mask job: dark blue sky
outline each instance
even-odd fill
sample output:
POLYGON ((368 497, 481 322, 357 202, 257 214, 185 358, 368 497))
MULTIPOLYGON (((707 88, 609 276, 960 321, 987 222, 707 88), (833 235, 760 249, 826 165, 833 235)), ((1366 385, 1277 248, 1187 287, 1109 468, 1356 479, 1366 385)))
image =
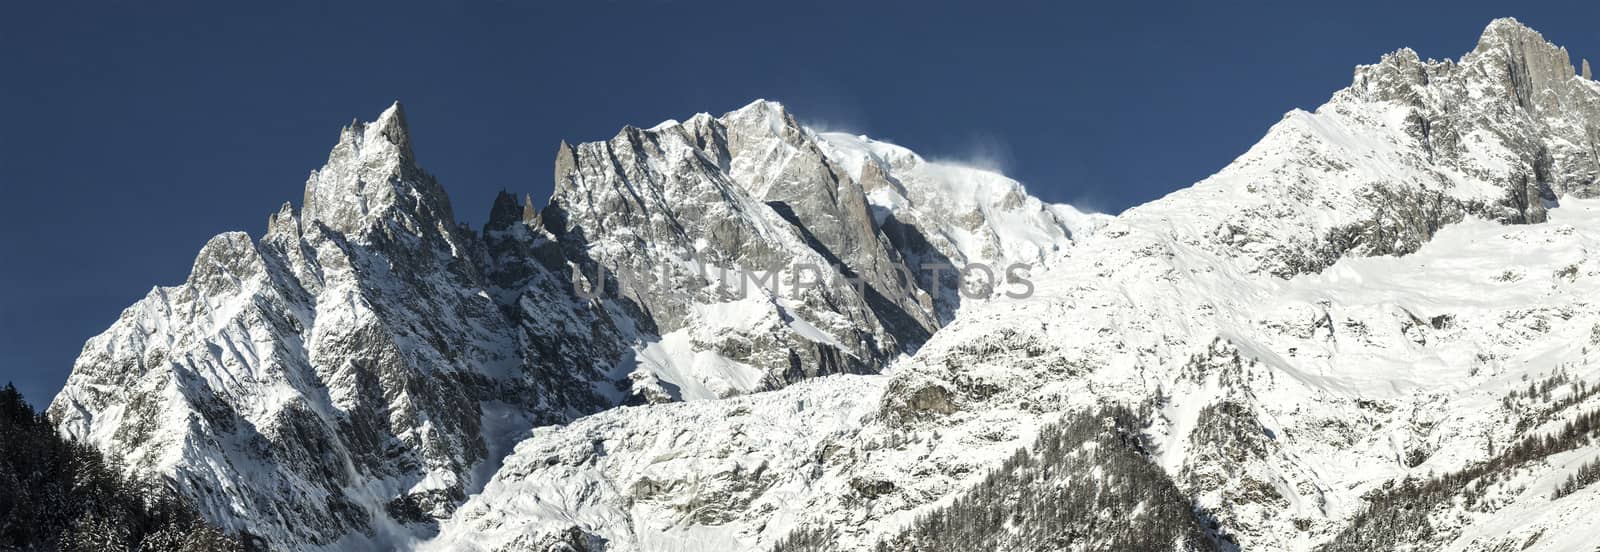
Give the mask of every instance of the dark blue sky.
POLYGON ((1289 108, 1313 108, 1348 83, 1353 67, 1404 45, 1438 59, 1468 52, 1489 19, 1512 14, 1579 56, 1600 60, 1600 4, 1346 3, 1226 2, 1167 5, 1145 2, 933 3, 747 0, 742 2, 448 2, 406 7, 348 2, 89 3, 8 1, 0 13, 0 380, 12 380, 39 405, 56 393, 85 339, 101 331, 152 286, 181 283, 199 247, 216 232, 241 229, 259 237, 268 214, 284 201, 300 202, 305 175, 322 163, 341 126, 355 116, 368 120, 397 98, 406 104, 420 160, 449 189, 460 219, 480 225, 497 189, 548 195, 556 143, 607 138, 626 123, 644 126, 702 111, 721 113, 759 97, 782 100, 803 120, 870 134, 936 157, 995 159, 1039 196, 1112 212, 1153 199, 1212 173, 1244 150, 1289 108))

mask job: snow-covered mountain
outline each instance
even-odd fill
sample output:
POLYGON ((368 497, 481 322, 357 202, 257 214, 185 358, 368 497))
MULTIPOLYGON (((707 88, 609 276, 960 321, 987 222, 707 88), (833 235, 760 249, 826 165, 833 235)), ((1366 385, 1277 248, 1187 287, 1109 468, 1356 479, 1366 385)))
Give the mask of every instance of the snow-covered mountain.
MULTIPOLYGON (((281 547, 394 545, 427 536, 493 474, 510 447, 530 428, 562 422, 619 405, 726 398, 832 373, 877 373, 890 361, 912 352, 960 308, 997 292, 989 288, 958 294, 959 280, 920 273, 922 259, 954 255, 957 268, 976 258, 1041 263, 1071 246, 1073 230, 1089 232, 1096 217, 1041 203, 998 175, 975 170, 940 181, 1006 182, 1014 195, 1003 206, 970 200, 959 205, 967 226, 945 227, 946 216, 885 225, 885 216, 817 134, 799 124, 777 103, 759 101, 717 119, 705 114, 648 130, 628 127, 612 140, 558 149, 554 196, 542 210, 502 192, 480 234, 458 224, 441 185, 420 168, 398 103, 372 122, 345 128, 325 167, 311 174, 300 211, 285 203, 259 241, 237 232, 217 236, 202 249, 185 284, 154 289, 103 334, 90 340, 50 411, 67 435, 86 440, 135 469, 168 477, 212 519, 281 547), (970 253, 946 237, 992 226, 990 244, 1023 235, 1038 246, 1025 257, 970 253)), ((920 178, 921 164, 900 170, 874 159, 876 181, 920 178)), ((899 198, 890 211, 904 217, 953 207, 899 198)))
POLYGON ((154 290, 87 346, 50 411, 65 432, 126 460, 129 468, 168 477, 214 521, 282 548, 416 547, 431 550, 677 550, 1038 549, 1311 549, 1576 550, 1600 530, 1600 470, 1584 466, 1600 455, 1596 351, 1600 344, 1600 258, 1600 84, 1532 29, 1502 18, 1458 61, 1423 61, 1408 49, 1356 69, 1353 83, 1314 112, 1291 111, 1251 149, 1209 179, 1112 218, 1042 202, 996 172, 932 161, 892 144, 805 128, 778 103, 759 101, 717 118, 704 114, 557 150, 554 194, 543 209, 503 193, 480 233, 457 225, 440 184, 419 168, 398 104, 370 124, 353 124, 308 183, 300 211, 285 204, 261 239, 227 233, 206 244, 187 283, 154 290), (967 279, 925 273, 930 264, 969 268, 967 279), (971 279, 979 264, 1001 270, 1022 263, 1023 272, 971 279))
MULTIPOLYGON (((468 500, 432 544, 441 549, 512 549, 558 535, 622 550, 762 549, 820 530, 834 549, 857 549, 895 540, 919 518, 947 508, 1046 428, 1081 410, 1120 404, 1146 413, 1149 456, 1211 521, 1217 542, 1250 550, 1387 549, 1409 541, 1424 549, 1572 549, 1590 536, 1600 490, 1586 488, 1552 501, 1552 487, 1600 452, 1578 437, 1539 453, 1513 447, 1520 439, 1545 436, 1600 405, 1589 390, 1600 374, 1589 361, 1600 318, 1590 299, 1600 268, 1588 253, 1600 235, 1595 200, 1599 85, 1574 71, 1564 52, 1513 20, 1498 20, 1461 61, 1423 62, 1406 49, 1357 70, 1354 84, 1314 112, 1290 112, 1261 142, 1212 178, 1112 219, 1037 279, 1032 299, 991 301, 960 315, 913 356, 884 375, 824 379, 734 400, 612 410, 563 426, 541 428, 521 444, 481 495, 468 500), (1409 519, 1395 512, 1415 495, 1428 497, 1409 519)), ((1093 534, 1033 544, 1038 549, 1096 549, 1093 534)), ((1025 517, 1011 520, 1008 531, 1040 530, 1025 517)))

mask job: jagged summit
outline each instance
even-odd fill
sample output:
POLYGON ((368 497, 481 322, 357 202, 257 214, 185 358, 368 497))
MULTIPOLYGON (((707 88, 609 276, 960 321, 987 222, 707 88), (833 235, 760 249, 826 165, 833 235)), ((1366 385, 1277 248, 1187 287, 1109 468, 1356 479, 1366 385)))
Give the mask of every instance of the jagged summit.
POLYGON ((419 166, 412 148, 412 139, 401 103, 396 101, 370 123, 356 122, 342 129, 338 143, 332 148, 325 167, 312 172, 307 181, 300 215, 302 225, 321 224, 353 237, 361 237, 372 231, 382 231, 386 221, 413 228, 432 228, 444 235, 452 234, 455 224, 448 197, 434 178, 419 166))
POLYGON ((558 191, 571 185, 570 178, 576 165, 576 154, 573 148, 566 140, 562 140, 559 145, 555 156, 553 172, 554 176, 554 190, 558 191))
POLYGON ((1514 17, 1504 17, 1491 20, 1480 34, 1479 42, 1476 49, 1483 49, 1487 46, 1496 45, 1507 42, 1534 42, 1548 44, 1544 39, 1541 33, 1524 24, 1514 17))
POLYGON ((1507 87, 1523 107, 1530 109, 1552 109, 1552 103, 1547 94, 1565 96, 1565 89, 1579 72, 1574 67, 1566 49, 1546 41, 1540 33, 1511 18, 1494 20, 1484 31, 1475 49, 1461 59, 1463 65, 1486 64, 1489 74, 1506 80, 1507 87))
POLYGON ((407 156, 411 155, 411 141, 410 132, 404 109, 400 101, 396 100, 378 116, 376 120, 370 125, 373 131, 381 135, 390 143, 398 147, 407 156))
MULTIPOLYGON (((781 118, 788 115, 788 110, 782 102, 761 98, 757 98, 738 108, 731 110, 716 118, 723 119, 742 118, 756 116, 773 116, 781 118)), ((711 116, 708 112, 696 113, 696 116, 706 115, 711 116)))
MULTIPOLYGON (((1508 222, 1540 222, 1563 196, 1589 197, 1600 193, 1600 152, 1600 87, 1576 74, 1564 49, 1546 42, 1540 34, 1509 18, 1489 24, 1476 48, 1458 60, 1424 61, 1410 48, 1384 55, 1378 63, 1356 67, 1351 86, 1338 92, 1314 113, 1293 112, 1257 148, 1273 147, 1283 151, 1254 151, 1245 157, 1280 157, 1295 139, 1320 151, 1303 154, 1338 156, 1343 152, 1368 151, 1372 156, 1390 158, 1392 170, 1367 170, 1342 176, 1356 181, 1352 189, 1329 188, 1323 193, 1352 195, 1338 200, 1391 206, 1382 215, 1369 220, 1349 220, 1317 230, 1320 254, 1267 269, 1286 275, 1317 269, 1344 252, 1406 253, 1422 245, 1434 231, 1468 214, 1508 222), (1438 201, 1420 210, 1421 202, 1403 199, 1420 194, 1438 197, 1438 201)), ((1298 189, 1297 179, 1262 173, 1263 183, 1245 185, 1256 190, 1298 189)), ((1235 224, 1227 231, 1253 243, 1268 244, 1286 241, 1282 235, 1258 235, 1247 230, 1249 224, 1235 224)), ((1297 246, 1263 246, 1263 265, 1284 264, 1284 252, 1307 249, 1297 246)), ((1290 195, 1277 210, 1295 210, 1304 202, 1290 195)))
POLYGON ((1547 41, 1542 34, 1513 18, 1495 19, 1485 27, 1475 47, 1457 60, 1423 60, 1412 48, 1404 47, 1384 55, 1378 64, 1357 66, 1358 77, 1381 67, 1396 67, 1419 76, 1424 76, 1423 66, 1438 72, 1457 65, 1469 66, 1483 77, 1509 79, 1512 84, 1507 89, 1524 98, 1536 96, 1541 92, 1560 88, 1570 77, 1581 76, 1581 68, 1574 68, 1566 49, 1547 41))
POLYGON ((489 216, 485 227, 496 228, 508 226, 513 223, 523 222, 524 206, 520 204, 517 197, 502 188, 497 194, 493 202, 489 216))

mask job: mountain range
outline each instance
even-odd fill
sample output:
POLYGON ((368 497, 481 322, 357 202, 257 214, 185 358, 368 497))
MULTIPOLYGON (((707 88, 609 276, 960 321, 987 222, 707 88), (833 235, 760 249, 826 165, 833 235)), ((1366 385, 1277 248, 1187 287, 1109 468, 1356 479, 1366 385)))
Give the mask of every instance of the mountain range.
POLYGON ((995 171, 925 158, 892 143, 810 128, 779 103, 760 100, 725 114, 623 129, 610 140, 557 147, 551 197, 542 204, 503 191, 480 229, 459 224, 440 181, 422 168, 400 104, 343 129, 325 164, 309 176, 299 208, 285 202, 258 239, 236 231, 211 238, 181 285, 155 288, 85 346, 48 414, 61 432, 121 461, 124 470, 165 480, 210 523, 269 549, 566 550, 1584 550, 1600 532, 1600 404, 1592 355, 1600 354, 1600 155, 1600 85, 1562 49, 1513 19, 1498 19, 1459 60, 1433 61, 1402 48, 1355 70, 1351 84, 1313 111, 1290 111, 1256 145, 1208 179, 1112 217, 1043 201, 995 171))

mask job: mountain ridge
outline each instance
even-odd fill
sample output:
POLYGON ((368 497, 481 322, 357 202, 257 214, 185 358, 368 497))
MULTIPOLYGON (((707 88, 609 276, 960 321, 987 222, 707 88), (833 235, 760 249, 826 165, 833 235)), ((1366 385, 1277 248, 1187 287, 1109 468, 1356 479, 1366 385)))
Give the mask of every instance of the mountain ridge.
MULTIPOLYGON (((1072 414, 1121 407, 1145 424, 1120 458, 1142 458, 1191 503, 1212 544, 1305 551, 1330 541, 1365 507, 1368 493, 1426 470, 1456 471, 1490 458, 1480 443, 1527 436, 1595 405, 1574 387, 1551 386, 1536 403, 1512 391, 1531 378, 1596 378, 1581 340, 1600 327, 1600 312, 1583 299, 1600 268, 1590 256, 1600 165, 1600 88, 1536 31, 1502 18, 1458 61, 1424 61, 1407 49, 1355 69, 1351 84, 1313 112, 1294 110, 1216 176, 1110 218, 1043 203, 1003 175, 928 161, 887 143, 808 129, 778 103, 758 101, 719 117, 703 114, 556 150, 554 193, 544 209, 502 192, 480 233, 457 225, 440 184, 418 166, 398 102, 372 123, 346 126, 325 167, 309 177, 300 213, 285 203, 258 242, 239 232, 212 238, 183 286, 156 289, 88 345, 50 411, 63 432, 174 481, 213 522, 287 548, 394 547, 485 550, 766 548, 823 525, 837 549, 870 548, 966 494, 991 470, 1072 414), (1025 264, 1028 298, 1006 297, 1000 283, 918 273, 931 263, 958 268, 1025 264), (818 285, 729 293, 726 274, 798 280, 801 263, 824 270, 818 285)), ((1596 495, 1582 488, 1548 509, 1532 493, 1573 463, 1561 456, 1478 485, 1499 498, 1495 509, 1437 507, 1431 546, 1466 550, 1500 542, 1480 528, 1587 511, 1596 495)), ((1087 532, 1068 544, 1094 548, 1087 532)))
MULTIPOLYGON (((1418 90, 1411 60, 1390 55, 1388 63, 1357 70, 1356 83, 1315 112, 1292 111, 1259 143, 1216 176, 1111 219, 1042 276, 1033 300, 993 302, 957 318, 891 373, 843 382, 830 378, 732 401, 677 405, 662 414, 691 430, 662 441, 647 430, 662 422, 631 411, 612 411, 537 432, 521 444, 506 470, 451 521, 431 549, 516 547, 536 535, 573 531, 605 541, 608 549, 764 548, 808 529, 828 528, 828 549, 868 549, 972 486, 1058 416, 1110 402, 1147 412, 1151 457, 1217 526, 1213 535, 1247 549, 1304 550, 1328 541, 1365 503, 1364 492, 1431 470, 1449 471, 1484 459, 1483 441, 1525 435, 1536 416, 1571 417, 1593 401, 1499 404, 1520 382, 1564 371, 1596 378, 1580 342, 1598 319, 1590 303, 1578 299, 1591 281, 1592 204, 1585 186, 1568 187, 1564 208, 1528 201, 1532 182, 1583 182, 1591 160, 1540 156, 1543 142, 1523 138, 1557 136, 1597 120, 1580 107, 1563 127, 1532 116, 1487 55, 1462 70, 1433 65, 1445 100, 1483 102, 1472 110, 1433 111, 1387 91, 1418 90), (1473 137, 1431 157, 1418 121, 1473 137), (588 486, 602 492, 571 497, 561 490, 588 486), (537 506, 513 502, 517 496, 549 497, 537 506), (1494 286, 1501 304, 1483 300, 1483 286, 1494 286), (782 423, 749 416, 776 410, 782 423), (1574 217, 1541 222, 1548 211, 1574 217)), ((1474 549, 1511 542, 1560 551, 1563 541, 1489 536, 1473 527, 1530 519, 1523 534, 1554 527, 1537 518, 1495 518, 1495 511, 1439 509, 1432 549, 1474 549)), ((1545 509, 1549 497, 1517 487, 1553 477, 1537 463, 1509 479, 1482 482, 1506 504, 1554 516, 1594 507, 1589 494, 1545 509)), ((1574 73, 1559 85, 1585 95, 1597 88, 1574 73)), ((1072 546, 1094 549, 1089 535, 1072 546)))
MULTIPOLYGON (((387 546, 424 536, 464 498, 480 489, 522 431, 624 404, 715 398, 757 391, 836 371, 872 373, 932 332, 939 319, 892 241, 881 234, 858 187, 830 203, 804 204, 805 197, 752 197, 748 191, 828 173, 828 187, 854 181, 833 168, 814 137, 776 104, 758 101, 723 118, 746 118, 733 143, 764 155, 810 154, 806 170, 757 175, 749 157, 727 149, 728 127, 707 114, 690 120, 696 126, 650 131, 629 127, 611 141, 558 148, 555 194, 543 210, 502 192, 480 232, 459 224, 439 180, 418 166, 403 108, 397 101, 371 122, 343 127, 325 166, 308 176, 300 210, 287 202, 271 216, 259 241, 239 231, 217 235, 202 248, 184 284, 156 288, 87 346, 49 412, 66 434, 129 461, 130 469, 171 479, 210 520, 278 546, 387 546), (738 275, 796 257, 837 278, 865 275, 862 289, 833 279, 805 289, 760 289, 740 297, 705 279, 707 265, 738 275), (626 289, 615 275, 641 267, 666 267, 679 293, 626 289), (583 210, 595 196, 574 190, 637 190, 648 181, 651 192, 614 198, 679 197, 668 202, 623 201, 583 210), (614 230, 630 247, 617 249, 598 239, 614 230), (715 218, 697 212, 705 205, 737 207, 715 218), (900 313, 898 330, 887 327, 878 312, 900 313), (682 269, 689 260, 701 265, 699 274, 682 269), (627 212, 653 213, 616 223, 627 212)), ((960 282, 928 280, 929 290, 960 282)))

